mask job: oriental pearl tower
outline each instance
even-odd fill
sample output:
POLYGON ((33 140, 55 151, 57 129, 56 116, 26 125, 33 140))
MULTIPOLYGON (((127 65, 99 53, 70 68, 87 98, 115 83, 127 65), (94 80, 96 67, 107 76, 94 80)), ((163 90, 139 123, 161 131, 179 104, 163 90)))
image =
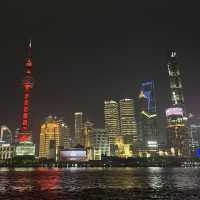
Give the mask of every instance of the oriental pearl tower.
POLYGON ((30 155, 35 155, 35 146, 32 142, 32 132, 29 127, 29 115, 30 101, 29 103, 30 98, 30 94, 32 89, 34 85, 34 80, 32 76, 32 62, 31 43, 31 39, 29 42, 28 51, 28 55, 26 59, 25 66, 25 70, 24 77, 22 81, 23 89, 24 93, 23 104, 23 109, 22 122, 20 130, 17 133, 16 137, 17 136, 16 154, 17 156, 30 155))

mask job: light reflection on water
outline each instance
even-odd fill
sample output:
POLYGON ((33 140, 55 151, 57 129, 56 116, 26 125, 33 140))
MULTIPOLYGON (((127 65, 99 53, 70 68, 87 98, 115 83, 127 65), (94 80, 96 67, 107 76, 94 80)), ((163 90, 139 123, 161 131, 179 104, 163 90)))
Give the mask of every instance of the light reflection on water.
MULTIPOLYGON (((118 191, 120 196, 128 195, 128 198, 137 199, 150 198, 165 199, 172 198, 177 193, 175 199, 186 199, 190 197, 190 199, 200 199, 200 169, 188 168, 187 169, 181 168, 65 168, 61 169, 57 168, 15 168, 11 169, 5 168, 0 168, 0 193, 4 195, 4 199, 9 199, 9 194, 22 195, 20 199, 29 199, 29 193, 31 192, 35 199, 44 199, 43 194, 47 195, 49 199, 56 200, 61 197, 70 197, 68 199, 73 199, 73 198, 69 195, 80 195, 87 193, 88 197, 85 199, 96 199, 91 197, 94 194, 103 198, 103 195, 111 195, 110 200, 118 191), (104 190, 102 192, 94 193, 98 189, 104 190)), ((74 199, 79 198, 76 196, 74 199)))

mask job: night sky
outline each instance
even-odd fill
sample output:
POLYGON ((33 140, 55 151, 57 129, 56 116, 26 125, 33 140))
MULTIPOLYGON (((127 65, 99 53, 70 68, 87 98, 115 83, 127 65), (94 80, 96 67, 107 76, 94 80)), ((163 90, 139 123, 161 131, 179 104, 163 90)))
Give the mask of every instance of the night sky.
POLYGON ((32 4, 27 1, 15 1, 5 4, 1 3, 0 18, 0 67, 1 71, 0 84, 1 93, 0 114, 0 125, 5 124, 14 131, 19 125, 22 111, 23 95, 21 81, 25 67, 24 62, 27 51, 28 39, 32 38, 33 60, 33 73, 35 80, 35 85, 32 92, 31 107, 32 126, 35 138, 38 138, 40 126, 46 116, 53 114, 63 118, 73 126, 73 112, 81 111, 99 127, 103 127, 103 104, 105 99, 111 98, 115 100, 126 97, 136 98, 139 93, 140 84, 142 81, 154 79, 156 83, 156 91, 160 117, 164 120, 164 110, 168 105, 168 87, 169 87, 166 64, 167 49, 172 48, 177 51, 178 59, 182 66, 182 71, 185 97, 187 111, 199 115, 200 111, 199 103, 200 99, 199 91, 200 79, 200 21, 199 6, 186 1, 175 0, 171 1, 164 0, 144 1, 111 1, 106 1, 59 1, 42 1, 32 4))

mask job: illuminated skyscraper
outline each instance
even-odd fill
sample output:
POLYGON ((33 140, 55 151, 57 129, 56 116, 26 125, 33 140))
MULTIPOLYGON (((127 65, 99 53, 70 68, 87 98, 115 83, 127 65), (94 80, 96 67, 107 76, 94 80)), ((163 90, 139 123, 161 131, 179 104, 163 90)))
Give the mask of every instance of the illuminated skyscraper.
POLYGON ((180 69, 180 65, 177 61, 176 56, 176 52, 172 50, 170 51, 169 51, 167 67, 168 67, 168 71, 170 86, 170 108, 166 109, 167 125, 167 143, 168 149, 171 154, 171 155, 178 156, 184 156, 188 154, 189 148, 189 136, 187 130, 185 118, 186 116, 184 102, 183 89, 181 76, 180 69))
POLYGON ((59 120, 61 131, 61 147, 65 149, 73 147, 72 146, 72 139, 71 132, 69 127, 63 120, 59 120))
POLYGON ((32 142, 32 132, 30 129, 29 124, 29 120, 30 100, 30 94, 34 84, 34 80, 32 76, 32 63, 31 46, 31 42, 30 40, 28 50, 28 54, 25 65, 26 67, 24 77, 22 83, 23 84, 24 96, 23 111, 22 124, 20 129, 16 134, 17 140, 16 151, 16 155, 19 156, 29 155, 34 156, 35 154, 35 146, 32 142))
POLYGON ((155 89, 155 85, 153 79, 152 81, 148 81, 141 84, 141 88, 139 96, 139 138, 141 146, 143 150, 148 151, 152 149, 151 144, 157 144, 157 150, 158 148, 159 139, 158 128, 158 124, 157 120, 158 120, 156 104, 155 89))
POLYGON ((59 152, 61 145, 61 125, 60 121, 55 118, 56 117, 49 116, 46 120, 44 124, 43 123, 41 127, 40 140, 39 156, 40 158, 53 159, 58 160, 59 152))
POLYGON ((75 114, 74 112, 75 126, 75 130, 74 128, 75 133, 74 137, 75 143, 75 145, 82 144, 83 144, 83 113, 81 112, 76 112, 75 114))
POLYGON ((112 100, 108 101, 105 101, 104 104, 104 118, 105 128, 108 132, 110 139, 110 144, 114 144, 115 143, 115 139, 117 135, 120 135, 120 131, 119 114, 119 107, 117 102, 112 100))
POLYGON ((129 144, 133 145, 134 142, 137 142, 138 137, 137 130, 135 115, 135 112, 134 103, 133 99, 129 99, 128 98, 120 100, 119 105, 120 103, 120 132, 121 134, 124 138, 124 142, 125 144, 129 144))
POLYGON ((169 50, 168 62, 167 64, 169 77, 170 85, 170 95, 171 105, 174 106, 183 107, 184 109, 184 103, 183 88, 181 76, 180 67, 181 67, 179 63, 177 62, 176 53, 175 51, 171 50, 170 52, 169 50))
POLYGON ((155 88, 155 84, 153 80, 145 82, 144 81, 141 85, 141 91, 143 91, 143 93, 147 100, 148 105, 147 109, 148 107, 147 111, 149 114, 153 114, 157 113, 156 106, 155 88))
POLYGON ((88 120, 84 123, 84 140, 82 146, 85 146, 83 147, 87 148, 91 147, 91 136, 94 124, 88 120))
POLYGON ((183 108, 179 107, 171 107, 166 110, 167 124, 167 140, 168 150, 170 154, 170 155, 177 156, 184 156, 188 154, 188 152, 187 152, 189 148, 188 137, 187 129, 184 120, 184 113, 183 108))

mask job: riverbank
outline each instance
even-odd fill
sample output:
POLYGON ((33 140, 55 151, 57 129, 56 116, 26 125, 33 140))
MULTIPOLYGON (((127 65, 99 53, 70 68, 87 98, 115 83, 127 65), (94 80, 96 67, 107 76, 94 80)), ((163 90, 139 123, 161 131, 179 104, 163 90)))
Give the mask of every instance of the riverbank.
POLYGON ((200 167, 200 159, 182 158, 131 158, 127 159, 115 158, 108 158, 106 159, 101 160, 81 161, 72 161, 60 162, 56 162, 52 160, 38 160, 34 159, 28 160, 13 160, 5 161, 0 163, 0 167, 56 167, 60 168, 77 167, 200 167))

